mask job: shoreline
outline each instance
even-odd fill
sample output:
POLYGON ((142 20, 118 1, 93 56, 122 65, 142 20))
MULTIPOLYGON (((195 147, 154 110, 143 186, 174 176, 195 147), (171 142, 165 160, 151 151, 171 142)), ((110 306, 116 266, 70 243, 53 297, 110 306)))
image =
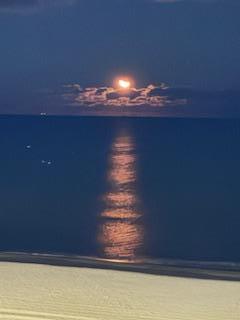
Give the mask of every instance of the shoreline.
POLYGON ((208 262, 187 261, 179 260, 168 260, 164 259, 160 260, 145 260, 133 262, 123 261, 109 260, 91 257, 85 257, 73 255, 49 254, 14 252, 0 252, 0 262, 7 262, 29 264, 34 264, 67 267, 98 269, 133 272, 155 275, 164 276, 186 278, 213 280, 234 281, 240 281, 240 263, 208 262))

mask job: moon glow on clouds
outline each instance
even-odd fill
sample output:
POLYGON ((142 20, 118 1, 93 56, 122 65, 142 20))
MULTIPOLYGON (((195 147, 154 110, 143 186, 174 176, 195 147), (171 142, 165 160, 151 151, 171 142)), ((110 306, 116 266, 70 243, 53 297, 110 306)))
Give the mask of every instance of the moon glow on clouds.
POLYGON ((86 106, 90 107, 103 106, 107 107, 110 106, 122 107, 124 106, 128 107, 141 106, 160 107, 173 104, 175 105, 187 103, 185 98, 170 97, 169 87, 162 83, 159 85, 147 85, 146 87, 138 88, 133 87, 131 80, 123 79, 120 78, 116 81, 116 85, 112 86, 88 87, 84 88, 79 84, 68 84, 63 86, 63 91, 62 96, 70 105, 79 106, 86 106))

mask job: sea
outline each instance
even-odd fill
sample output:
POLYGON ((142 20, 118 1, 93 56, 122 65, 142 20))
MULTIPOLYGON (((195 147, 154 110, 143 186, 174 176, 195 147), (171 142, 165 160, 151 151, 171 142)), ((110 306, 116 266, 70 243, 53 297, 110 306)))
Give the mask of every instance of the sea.
POLYGON ((240 119, 146 118, 120 117, 32 116, 0 116, 0 252, 17 252, 77 255, 122 261, 136 261, 140 259, 173 259, 205 261, 240 262, 240 119))

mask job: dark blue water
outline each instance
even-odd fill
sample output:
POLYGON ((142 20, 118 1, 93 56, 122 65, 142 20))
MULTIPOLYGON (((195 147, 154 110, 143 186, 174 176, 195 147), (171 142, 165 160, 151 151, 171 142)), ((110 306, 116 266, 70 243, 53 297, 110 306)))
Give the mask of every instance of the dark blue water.
POLYGON ((33 117, 15 116, 9 117, 1 116, 0 124, 0 251, 11 251, 46 252, 76 254, 114 259, 136 259, 140 257, 208 260, 240 261, 240 120, 135 118, 33 117))

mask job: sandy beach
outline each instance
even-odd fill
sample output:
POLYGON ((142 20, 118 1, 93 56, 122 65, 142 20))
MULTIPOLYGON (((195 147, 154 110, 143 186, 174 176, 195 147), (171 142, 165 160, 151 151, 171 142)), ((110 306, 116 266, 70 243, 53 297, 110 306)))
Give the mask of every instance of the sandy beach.
POLYGON ((86 320, 104 320, 121 319, 132 320, 139 319, 154 320, 238 320, 240 312, 240 282, 234 281, 206 280, 201 279, 183 278, 110 270, 32 264, 5 262, 0 262, 0 319, 8 320, 15 319, 19 320, 32 319, 59 320, 63 319, 86 320))

